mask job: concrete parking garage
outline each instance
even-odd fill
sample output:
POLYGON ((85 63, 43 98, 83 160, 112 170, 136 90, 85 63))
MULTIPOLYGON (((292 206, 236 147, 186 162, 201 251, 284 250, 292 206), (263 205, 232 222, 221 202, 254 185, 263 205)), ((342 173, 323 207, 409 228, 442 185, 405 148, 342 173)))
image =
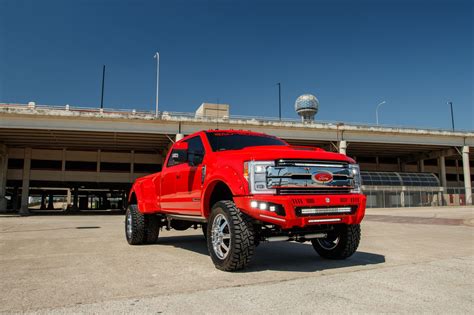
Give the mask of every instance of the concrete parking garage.
POLYGON ((8 209, 25 214, 37 208, 49 208, 74 210, 100 210, 124 207, 131 183, 137 178, 160 170, 170 144, 177 138, 204 129, 243 129, 263 132, 281 137, 291 144, 314 146, 346 154, 356 160, 361 166, 362 171, 372 172, 426 173, 435 175, 439 180, 438 190, 427 193, 424 189, 413 191, 412 187, 367 187, 374 199, 368 205, 379 207, 401 205, 463 205, 472 203, 472 183, 474 179, 474 134, 470 131, 455 131, 415 128, 352 124, 343 122, 303 122, 296 120, 278 120, 267 118, 230 116, 230 106, 223 104, 203 104, 196 113, 160 112, 158 117, 151 113, 128 110, 81 108, 70 106, 44 106, 33 103, 26 104, 0 104, 0 211, 8 209), (418 194, 420 202, 413 204, 403 195, 418 194))

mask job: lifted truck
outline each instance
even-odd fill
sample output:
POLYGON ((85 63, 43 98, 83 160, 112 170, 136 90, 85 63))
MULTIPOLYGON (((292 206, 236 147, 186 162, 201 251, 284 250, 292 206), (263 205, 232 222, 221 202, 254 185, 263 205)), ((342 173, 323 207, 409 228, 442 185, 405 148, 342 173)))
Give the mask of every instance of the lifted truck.
POLYGON ((175 143, 169 151, 161 172, 137 179, 130 192, 125 224, 125 232, 128 243, 132 245, 155 243, 162 228, 181 230, 201 226, 211 258, 217 269, 233 271, 245 268, 250 262, 256 246, 263 241, 291 241, 302 242, 311 241, 314 248, 320 256, 331 259, 345 259, 355 252, 359 244, 361 231, 359 225, 365 214, 366 197, 362 194, 359 167, 352 159, 344 155, 325 151, 319 148, 291 146, 279 138, 255 132, 228 130, 211 130, 194 133, 175 143))

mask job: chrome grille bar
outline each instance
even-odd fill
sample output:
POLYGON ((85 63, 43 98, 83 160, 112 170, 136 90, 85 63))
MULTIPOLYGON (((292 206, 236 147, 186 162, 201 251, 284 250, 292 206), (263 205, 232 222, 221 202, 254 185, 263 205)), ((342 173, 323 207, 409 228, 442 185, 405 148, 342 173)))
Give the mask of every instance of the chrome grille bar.
POLYGON ((266 183, 268 188, 273 189, 277 189, 277 193, 282 194, 316 194, 349 193, 354 184, 354 179, 349 167, 348 163, 344 162, 323 161, 311 160, 289 160, 279 159, 274 166, 267 167, 266 176, 266 183), (332 174, 332 180, 325 182, 319 182, 313 179, 313 175, 317 174, 323 172, 332 174))

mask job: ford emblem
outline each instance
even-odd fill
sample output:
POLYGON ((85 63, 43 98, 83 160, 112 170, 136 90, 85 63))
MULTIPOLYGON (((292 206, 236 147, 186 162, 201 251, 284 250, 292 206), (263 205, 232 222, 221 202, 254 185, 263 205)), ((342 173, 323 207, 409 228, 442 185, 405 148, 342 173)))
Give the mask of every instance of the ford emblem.
POLYGON ((332 173, 324 171, 322 172, 314 173, 312 176, 313 181, 324 184, 327 183, 331 182, 333 180, 333 176, 332 173))

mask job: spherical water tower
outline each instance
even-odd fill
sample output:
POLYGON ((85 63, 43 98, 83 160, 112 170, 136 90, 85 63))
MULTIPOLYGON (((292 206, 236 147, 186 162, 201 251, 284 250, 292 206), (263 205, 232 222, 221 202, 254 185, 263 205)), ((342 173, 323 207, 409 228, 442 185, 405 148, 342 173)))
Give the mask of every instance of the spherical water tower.
POLYGON ((295 109, 298 115, 302 117, 302 122, 310 122, 314 121, 314 117, 318 111, 319 106, 319 102, 317 98, 313 95, 309 94, 303 94, 296 99, 295 104, 295 109))

